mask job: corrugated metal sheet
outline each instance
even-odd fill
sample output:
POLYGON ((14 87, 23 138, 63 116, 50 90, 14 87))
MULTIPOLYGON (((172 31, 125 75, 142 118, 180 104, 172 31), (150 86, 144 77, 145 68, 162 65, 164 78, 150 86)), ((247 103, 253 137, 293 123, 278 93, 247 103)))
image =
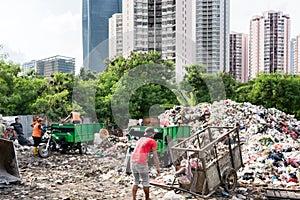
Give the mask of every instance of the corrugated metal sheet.
POLYGON ((24 137, 25 136, 26 138, 31 137, 33 128, 30 126, 33 121, 33 115, 22 115, 17 117, 19 117, 20 124, 21 122, 23 126, 24 137))

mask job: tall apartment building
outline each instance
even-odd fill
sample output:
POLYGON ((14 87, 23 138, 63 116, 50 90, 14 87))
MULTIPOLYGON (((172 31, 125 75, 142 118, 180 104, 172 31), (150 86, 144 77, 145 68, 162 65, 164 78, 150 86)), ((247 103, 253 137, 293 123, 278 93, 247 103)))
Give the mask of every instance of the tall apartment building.
POLYGON ((28 71, 32 70, 37 71, 37 61, 35 60, 34 60, 27 62, 23 63, 21 69, 22 67, 22 71, 21 73, 22 75, 27 73, 28 71))
POLYGON ((290 71, 289 51, 290 39, 290 17, 286 15, 281 12, 272 11, 264 12, 262 16, 255 16, 251 19, 250 24, 249 54, 249 74, 250 78, 255 78, 257 74, 261 72, 268 73, 272 73, 276 72, 283 73, 289 73, 290 71))
POLYGON ((118 55, 122 55, 123 45, 123 25, 122 14, 120 13, 116 13, 118 14, 114 14, 109 20, 109 58, 111 58, 118 55))
POLYGON ((296 38, 292 38, 290 42, 290 73, 291 75, 295 74, 295 59, 297 59, 296 54, 297 53, 296 50, 296 40, 297 42, 296 38))
POLYGON ((290 53, 292 54, 294 58, 293 59, 294 66, 293 71, 292 73, 295 74, 300 74, 300 35, 298 35, 295 39, 293 47, 294 47, 294 51, 290 53))
POLYGON ((230 45, 229 68, 231 69, 228 71, 232 74, 235 79, 241 82, 247 82, 248 80, 248 38, 247 34, 241 33, 231 33, 230 36, 230 45))
POLYGON ((230 7, 229 0, 196 0, 196 61, 207 66, 207 73, 216 73, 222 71, 229 71, 229 11, 230 7))
POLYGON ((139 51, 141 52, 156 51, 162 52, 162 2, 165 0, 124 0, 123 3, 123 51, 125 56, 129 55, 131 51, 139 51))
POLYGON ((82 30, 83 48, 83 52, 84 68, 92 71, 99 72, 103 70, 104 66, 104 60, 108 57, 109 53, 108 46, 108 30, 109 24, 108 20, 113 14, 122 12, 122 0, 82 0, 82 30))
POLYGON ((49 77, 55 72, 69 73, 71 72, 75 73, 75 58, 72 58, 58 55, 56 56, 55 56, 36 61, 37 71, 37 73, 46 77, 49 77))
POLYGON ((196 57, 196 47, 200 47, 196 43, 196 16, 196 4, 198 0, 187 1, 181 0, 176 0, 176 13, 175 30, 176 28, 175 36, 176 46, 173 47, 176 49, 176 79, 178 82, 182 80, 184 75, 186 72, 184 68, 186 66, 193 64, 197 62, 196 57))
POLYGON ((221 71, 229 71, 229 0, 159 0, 123 0, 122 10, 123 22, 123 55, 128 56, 132 50, 141 52, 156 51, 162 52, 163 58, 176 62, 176 76, 177 80, 181 80, 185 72, 184 66, 198 63, 206 65, 208 73, 215 73, 221 71))

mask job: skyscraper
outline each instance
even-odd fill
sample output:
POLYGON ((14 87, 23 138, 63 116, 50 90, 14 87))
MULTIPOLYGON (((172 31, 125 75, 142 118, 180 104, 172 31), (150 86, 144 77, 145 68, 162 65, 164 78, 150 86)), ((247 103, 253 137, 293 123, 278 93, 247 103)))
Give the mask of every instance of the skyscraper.
POLYGON ((83 48, 83 52, 84 68, 92 71, 99 72, 104 69, 104 65, 103 61, 108 57, 108 21, 111 16, 115 13, 120 13, 122 10, 122 0, 83 0, 82 5, 82 26, 83 48))
POLYGON ((176 65, 176 78, 179 82, 185 73, 184 66, 195 63, 204 64, 207 68, 207 73, 214 73, 222 71, 229 71, 229 0, 170 0, 123 0, 123 9, 122 13, 123 19, 123 55, 128 56, 132 50, 141 52, 156 51, 162 52, 163 58, 174 61, 176 65))
MULTIPOLYGON (((173 4, 173 0, 167 4, 163 3, 168 1, 166 0, 124 0, 123 3, 123 50, 124 56, 128 56, 131 51, 137 51, 142 52, 155 51, 162 52, 162 33, 162 25, 164 22, 167 26, 167 21, 166 21, 169 16, 164 13, 166 20, 162 20, 163 9, 168 7, 172 8, 173 4)), ((169 23, 175 25, 175 20, 173 16, 173 18, 174 22, 169 23)), ((164 34, 167 34, 167 31, 164 31, 164 34)))
POLYGON ((229 11, 230 7, 229 0, 219 0, 215 1, 209 0, 196 0, 196 37, 196 61, 201 64, 204 64, 207 68, 207 73, 216 73, 222 71, 229 71, 229 11))
POLYGON ((296 48, 297 42, 296 38, 292 38, 290 42, 290 73, 291 75, 295 74, 295 61, 299 59, 298 58, 296 48))
POLYGON ((231 33, 230 36, 230 54, 229 58, 230 64, 230 72, 236 80, 243 82, 247 82, 248 78, 248 41, 247 34, 239 33, 231 33))
POLYGON ((293 55, 293 65, 294 63, 293 72, 291 73, 296 74, 300 74, 300 35, 298 35, 294 41, 294 46, 293 44, 294 50, 294 51, 290 53, 293 55))
POLYGON ((109 20, 109 58, 111 58, 118 55, 122 55, 123 47, 123 25, 122 14, 120 13, 115 13, 109 20))
POLYGON ((290 17, 287 15, 285 15, 281 12, 272 11, 264 12, 262 16, 255 16, 251 19, 250 24, 249 54, 249 74, 250 78, 254 78, 259 72, 270 73, 278 72, 281 73, 290 73, 289 49, 290 41, 290 17))

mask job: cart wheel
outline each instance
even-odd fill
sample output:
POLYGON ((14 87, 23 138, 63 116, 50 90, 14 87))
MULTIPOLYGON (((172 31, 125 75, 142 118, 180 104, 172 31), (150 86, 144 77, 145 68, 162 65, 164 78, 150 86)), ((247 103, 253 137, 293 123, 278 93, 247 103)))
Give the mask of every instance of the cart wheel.
POLYGON ((81 145, 80 143, 79 152, 81 154, 86 154, 87 150, 87 144, 83 143, 81 145))
POLYGON ((237 175, 236 170, 232 168, 230 168, 226 169, 223 173, 222 179, 222 183, 224 187, 225 191, 230 192, 232 192, 235 188, 237 185, 237 175))

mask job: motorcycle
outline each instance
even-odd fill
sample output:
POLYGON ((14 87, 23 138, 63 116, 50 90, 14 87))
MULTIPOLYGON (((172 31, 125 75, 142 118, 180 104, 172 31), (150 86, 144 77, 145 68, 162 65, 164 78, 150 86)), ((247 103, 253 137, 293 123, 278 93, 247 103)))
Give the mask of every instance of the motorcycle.
POLYGON ((51 151, 56 151, 60 148, 59 144, 57 144, 55 140, 52 139, 52 137, 51 130, 46 130, 43 135, 41 139, 41 142, 38 147, 38 153, 40 157, 45 158, 50 156, 51 151))

